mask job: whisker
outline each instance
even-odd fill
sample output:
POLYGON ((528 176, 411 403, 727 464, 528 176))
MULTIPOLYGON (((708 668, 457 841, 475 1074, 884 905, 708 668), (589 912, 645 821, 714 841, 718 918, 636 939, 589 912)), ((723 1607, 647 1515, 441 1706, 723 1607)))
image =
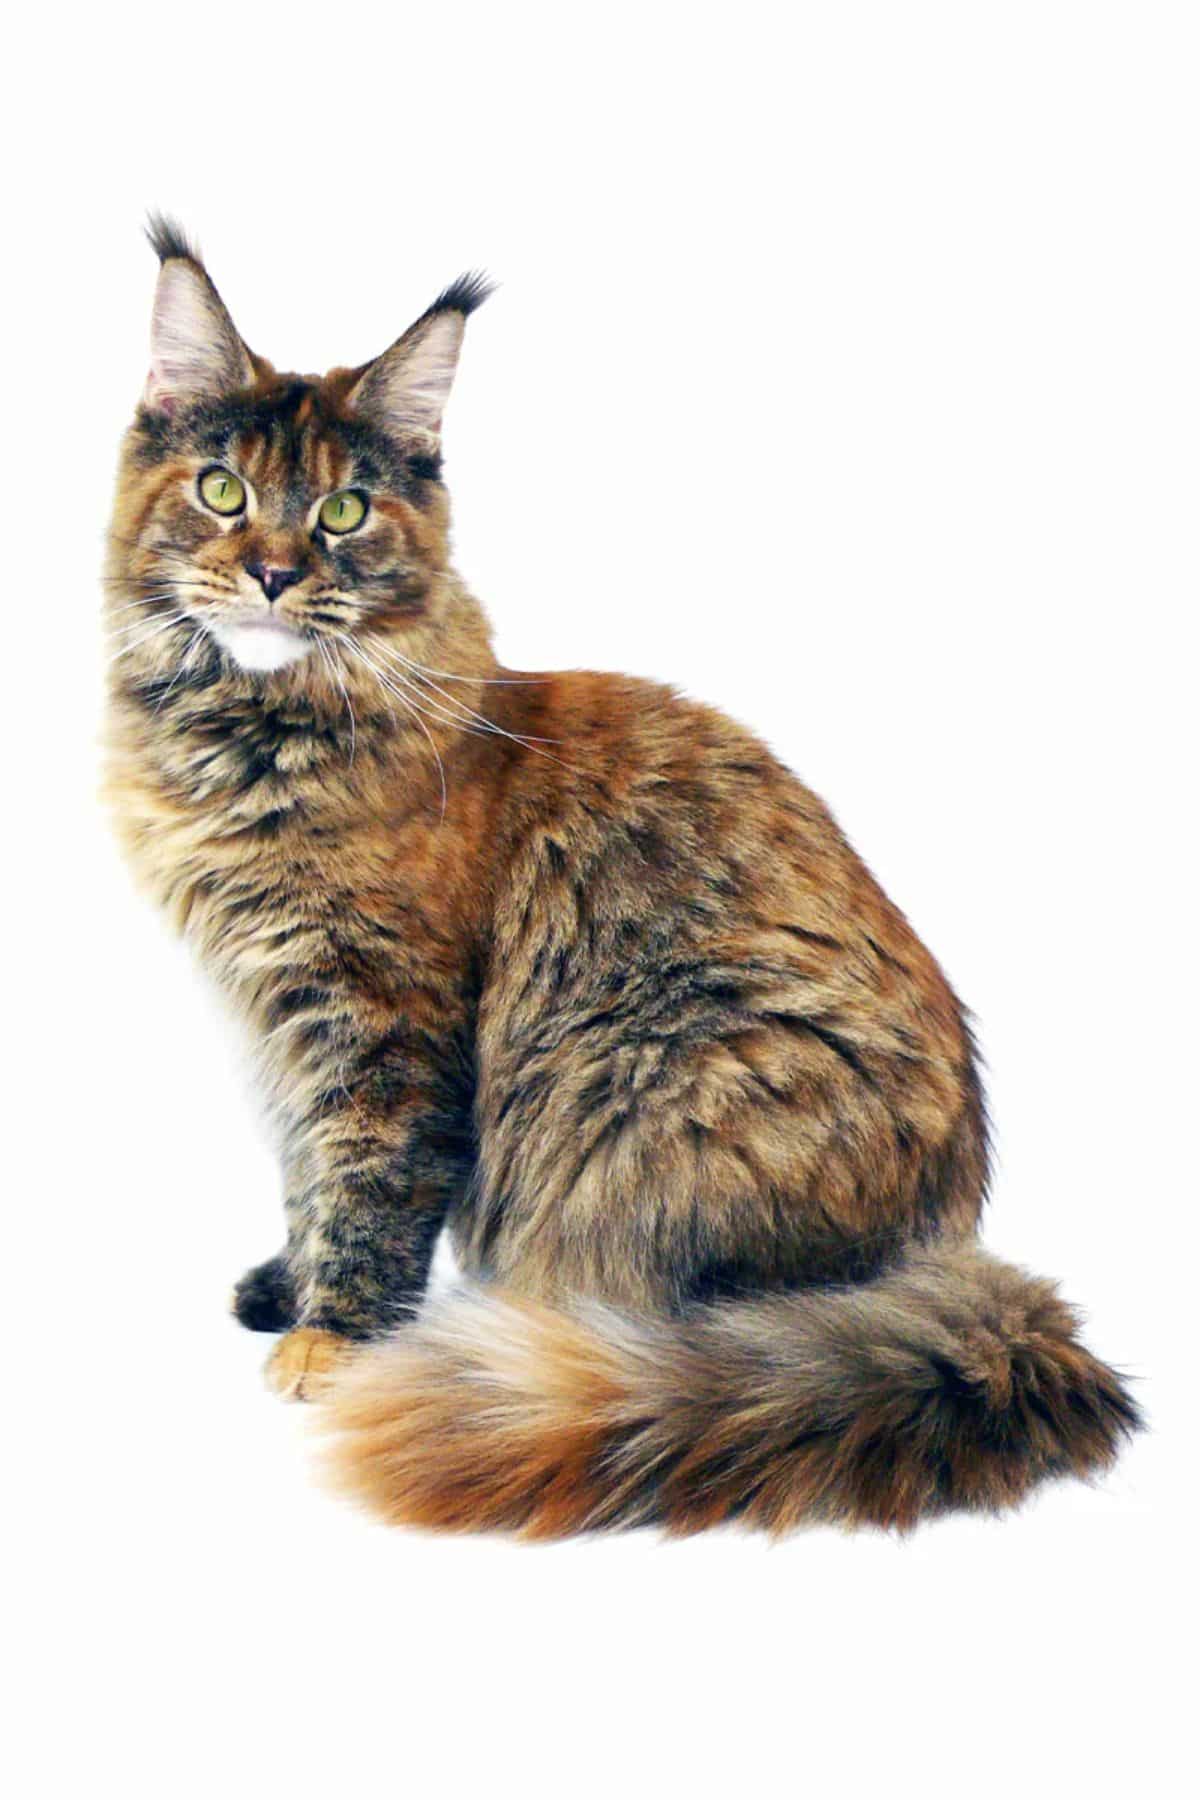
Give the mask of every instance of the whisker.
MULTIPOLYGON (((452 707, 457 710, 449 715, 464 722, 471 718, 482 728, 490 732, 501 733, 503 729, 469 707, 455 696, 444 692, 431 682, 419 677, 421 684, 417 690, 433 705, 444 711, 452 707), (441 703, 432 699, 434 693, 441 695, 441 703)), ((392 664, 398 665, 415 675, 418 667, 391 645, 372 639, 373 646, 392 664)), ((409 676, 401 676, 397 667, 397 677, 409 682, 409 676)))
POLYGON ((118 575, 103 575, 102 580, 103 585, 112 590, 122 593, 131 589, 153 587, 171 578, 167 570, 161 569, 152 574, 135 574, 129 571, 118 575))
POLYGON ((474 676, 446 671, 424 665, 406 658, 413 670, 418 670, 423 674, 461 683, 489 686, 520 686, 547 685, 547 677, 537 677, 490 678, 482 676, 474 676))
POLYGON ((114 641, 137 633, 152 624, 168 623, 181 621, 187 616, 180 611, 175 611, 169 614, 157 614, 149 618, 145 617, 111 628, 109 634, 114 641))
POLYGON ((315 640, 322 659, 341 689, 349 718, 351 739, 348 763, 353 764, 356 751, 356 723, 349 692, 340 668, 336 660, 337 652, 318 636, 315 640))
POLYGON ((156 617, 152 622, 142 621, 131 626, 127 626, 111 634, 113 641, 119 645, 123 639, 130 639, 132 633, 132 642, 142 642, 164 633, 175 626, 188 622, 183 613, 174 613, 170 615, 156 617))
POLYGON ((181 623, 186 623, 182 614, 163 623, 157 624, 154 629, 126 645, 107 661, 109 667, 143 645, 172 631, 181 623))
POLYGON ((180 661, 179 667, 153 709, 153 716, 157 717, 170 694, 182 677, 189 665, 193 654, 198 644, 205 635, 202 627, 198 627, 193 633, 180 661))
POLYGON ((169 600, 175 596, 162 593, 144 595, 139 599, 122 606, 108 609, 105 618, 115 616, 125 612, 137 610, 153 603, 169 600))
POLYGON ((158 571, 158 577, 176 585, 206 586, 222 592, 235 592, 239 589, 237 581, 215 569, 209 569, 170 554, 156 553, 155 566, 158 571))
MULTIPOLYGON (((479 725, 483 731, 501 736, 553 761, 565 768, 569 766, 546 751, 537 748, 539 744, 562 741, 513 733, 495 723, 438 687, 436 683, 419 674, 419 666, 414 664, 400 652, 393 649, 390 655, 418 675, 423 685, 419 690, 430 705, 438 705, 423 690, 427 688, 441 695, 446 703, 459 708, 479 725)), ((463 729, 471 729, 464 723, 463 729)))
MULTIPOLYGON (((443 670, 405 658, 411 668, 424 674, 466 684, 478 684, 484 686, 527 686, 546 685, 549 677, 508 677, 502 678, 471 675, 443 670)), ((394 648, 390 639, 377 637, 371 640, 381 647, 394 648)))
POLYGON ((426 714, 395 687, 353 640, 347 637, 343 640, 375 676, 385 691, 394 695, 413 718, 429 743, 437 763, 441 789, 441 818, 444 823, 447 805, 447 787, 444 765, 435 741, 425 722, 426 714))
POLYGON ((458 732, 482 738, 493 736, 510 736, 498 727, 475 723, 462 713, 454 712, 434 699, 424 688, 416 685, 400 669, 389 664, 389 680, 401 683, 406 691, 409 705, 434 722, 449 727, 458 732))
POLYGON ((429 743, 438 767, 441 791, 441 822, 445 820, 448 797, 444 765, 435 741, 419 710, 401 694, 394 689, 376 666, 365 654, 355 640, 344 634, 338 634, 341 640, 376 676, 385 690, 392 692, 412 715, 429 743))
POLYGON ((465 710, 452 711, 449 706, 438 702, 424 688, 417 685, 398 667, 393 666, 389 657, 389 672, 394 680, 398 681, 413 695, 418 697, 428 709, 428 716, 461 729, 480 735, 499 734, 499 727, 493 727, 482 721, 478 726, 474 725, 465 710))

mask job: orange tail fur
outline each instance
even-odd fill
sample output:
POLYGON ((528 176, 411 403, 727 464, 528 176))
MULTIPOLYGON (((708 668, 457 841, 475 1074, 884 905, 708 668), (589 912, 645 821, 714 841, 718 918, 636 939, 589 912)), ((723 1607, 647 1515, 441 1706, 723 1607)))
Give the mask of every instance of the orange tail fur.
POLYGON ((338 1374, 327 1401, 335 1482, 389 1521, 449 1531, 500 1530, 538 1539, 650 1523, 684 1534, 733 1518, 776 1533, 816 1520, 904 1528, 949 1509, 995 1511, 1015 1504, 1047 1477, 1102 1471, 1140 1419, 1119 1377, 1079 1344, 1075 1316, 1050 1285, 963 1243, 913 1252, 898 1269, 860 1287, 770 1296, 713 1306, 676 1321, 630 1319, 598 1306, 558 1312, 480 1288, 453 1295, 338 1374))

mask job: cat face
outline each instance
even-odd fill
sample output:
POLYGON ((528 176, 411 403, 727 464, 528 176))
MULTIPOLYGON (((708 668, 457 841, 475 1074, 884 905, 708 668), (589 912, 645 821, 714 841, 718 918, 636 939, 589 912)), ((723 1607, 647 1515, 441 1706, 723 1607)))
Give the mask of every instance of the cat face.
POLYGON ((234 396, 147 421, 141 456, 148 497, 131 566, 244 668, 268 672, 315 652, 317 639, 419 616, 445 552, 445 507, 434 449, 389 435, 353 417, 344 406, 345 381, 258 378, 234 396))
POLYGON ((119 571, 126 586, 184 626, 203 633, 239 668, 265 674, 321 654, 321 638, 333 644, 421 617, 447 554, 447 505, 440 479, 440 428, 467 316, 489 291, 479 278, 466 278, 447 290, 402 338, 372 364, 319 377, 282 376, 246 348, 196 254, 173 228, 158 224, 151 233, 162 262, 152 324, 151 368, 129 446, 125 518, 131 526, 120 542, 119 571))

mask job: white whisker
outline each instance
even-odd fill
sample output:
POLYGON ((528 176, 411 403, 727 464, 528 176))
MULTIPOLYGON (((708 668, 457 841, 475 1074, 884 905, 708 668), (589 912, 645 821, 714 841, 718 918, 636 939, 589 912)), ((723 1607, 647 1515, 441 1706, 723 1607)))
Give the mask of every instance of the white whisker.
POLYGON ((423 674, 461 683, 489 686, 523 686, 546 685, 547 677, 534 677, 492 678, 481 676, 466 675, 442 670, 418 663, 406 658, 411 668, 418 670, 423 674))
MULTIPOLYGON (((432 695, 412 681, 385 651, 381 651, 387 658, 391 678, 401 683, 409 693, 424 703, 430 717, 468 731, 477 731, 477 735, 486 735, 499 729, 485 725, 481 720, 479 729, 473 725, 468 709, 451 710, 449 705, 439 703, 432 695)), ((373 643, 373 648, 380 649, 377 643, 373 643)))
POLYGON ((438 767, 441 791, 441 818, 443 823, 446 815, 448 796, 444 765, 435 741, 419 709, 394 687, 354 640, 345 634, 338 634, 339 638, 377 678, 386 691, 391 692, 414 718, 430 745, 438 767))
POLYGON ((348 763, 353 765, 356 749, 356 723, 350 696, 346 683, 337 660, 337 652, 319 637, 315 640, 322 658, 341 690, 349 718, 351 739, 348 763))
POLYGON ((111 666, 135 650, 175 629, 180 623, 187 623, 183 615, 178 615, 158 624, 151 630, 125 646, 109 659, 107 666, 111 666))
MULTIPOLYGON (((385 654, 390 654, 390 659, 402 664, 416 675, 423 685, 417 690, 431 707, 438 705, 425 690, 441 695, 445 705, 456 707, 476 723, 481 731, 506 738, 565 767, 569 766, 547 752, 536 747, 544 743, 561 741, 510 732, 443 690, 421 673, 419 665, 413 663, 399 651, 390 646, 385 648, 385 654)), ((472 728, 464 719, 461 727, 468 730, 472 728)))
POLYGON ((168 594, 147 594, 139 599, 122 606, 110 608, 105 616, 113 616, 142 608, 157 602, 163 602, 173 597, 168 594))
POLYGON ((154 716, 158 715, 166 700, 189 666, 194 651, 205 635, 202 627, 198 627, 193 633, 180 660, 179 667, 153 709, 154 716))
POLYGON ((129 637, 153 625, 182 622, 187 615, 177 610, 168 614, 162 613, 132 621, 111 630, 110 636, 114 642, 118 642, 123 638, 129 637))

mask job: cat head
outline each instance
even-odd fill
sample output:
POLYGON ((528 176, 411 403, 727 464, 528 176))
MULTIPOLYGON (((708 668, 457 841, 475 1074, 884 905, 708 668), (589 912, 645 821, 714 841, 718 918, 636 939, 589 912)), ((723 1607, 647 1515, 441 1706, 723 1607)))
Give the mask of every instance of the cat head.
POLYGON ((156 217, 147 234, 161 262, 152 316, 149 375, 126 447, 114 540, 115 581, 133 600, 204 633, 239 670, 268 673, 319 654, 322 638, 345 645, 364 632, 397 630, 427 618, 448 559, 448 505, 441 479, 441 427, 468 316, 491 291, 483 276, 465 275, 445 290, 391 347, 369 364, 316 377, 282 374, 245 345, 198 254, 176 226, 156 217))

